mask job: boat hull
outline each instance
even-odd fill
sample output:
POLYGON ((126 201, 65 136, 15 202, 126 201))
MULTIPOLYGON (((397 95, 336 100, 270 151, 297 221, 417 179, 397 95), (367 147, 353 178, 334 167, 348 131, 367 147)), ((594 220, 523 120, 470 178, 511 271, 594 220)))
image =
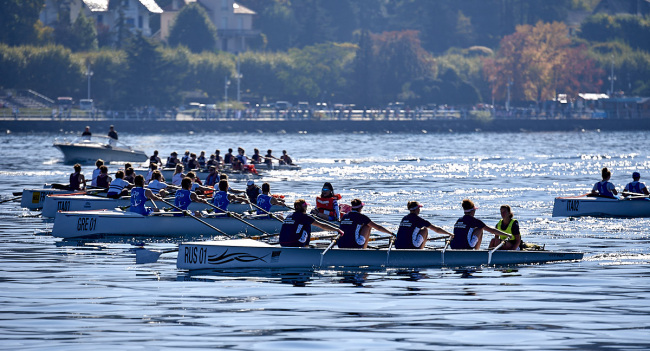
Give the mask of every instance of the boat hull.
MULTIPOLYGON (((243 173, 239 172, 227 171, 224 173, 227 174, 229 180, 245 180, 258 179, 262 177, 262 174, 243 173)), ((163 170, 159 170, 164 178, 170 183, 176 169, 166 168, 161 169, 163 170)), ((204 180, 209 173, 208 171, 196 170, 192 170, 199 178, 204 180)), ((148 169, 140 168, 138 169, 134 169, 135 175, 141 175, 146 177, 149 171, 148 169)), ((183 170, 187 174, 188 170, 183 170)))
POLYGON ((620 200, 608 198, 583 196, 579 197, 565 198, 559 197, 555 199, 552 216, 555 217, 572 217, 585 216, 608 217, 650 217, 650 202, 647 198, 625 199, 620 200))
POLYGON ((342 267, 387 267, 398 268, 479 266, 487 264, 502 265, 533 264, 557 261, 566 261, 581 260, 584 253, 574 252, 527 251, 495 251, 490 259, 488 250, 448 250, 444 253, 440 250, 413 250, 359 249, 342 249, 332 248, 323 255, 324 248, 290 248, 275 246, 248 239, 237 240, 190 242, 180 244, 177 259, 177 267, 184 270, 249 268, 262 269, 287 268, 342 267))
MULTIPOLYGON (((138 214, 126 211, 117 211, 102 210, 96 211, 57 212, 52 229, 52 236, 66 238, 88 237, 104 235, 127 235, 159 237, 182 235, 189 235, 196 236, 201 235, 210 236, 221 235, 220 233, 193 218, 185 216, 176 217, 169 213, 158 215, 143 216, 138 214)), ((236 219, 225 215, 200 218, 204 221, 230 235, 242 234, 247 235, 258 235, 263 233, 236 219)), ((283 223, 273 219, 259 217, 255 218, 245 217, 246 221, 268 233, 278 233, 283 223)))
MULTIPOLYGON (((54 218, 58 211, 84 211, 93 210, 114 209, 120 207, 130 206, 130 197, 124 197, 117 199, 96 196, 84 195, 76 195, 72 196, 49 196, 44 199, 42 210, 42 216, 46 218, 54 218)), ((228 206, 229 211, 237 213, 242 213, 251 210, 251 206, 247 204, 237 204, 233 203, 228 206)), ((204 204, 193 202, 189 205, 189 210, 194 211, 207 210, 212 208, 204 204)), ((278 206, 272 206, 271 212, 283 211, 287 208, 278 206)), ((156 205, 160 208, 167 208, 170 206, 162 202, 156 201, 156 205)), ((173 203, 173 199, 167 200, 173 203)))
POLYGON ((26 208, 30 210, 38 210, 44 207, 44 203, 49 195, 54 195, 69 194, 73 191, 56 189, 41 188, 39 189, 24 189, 22 194, 21 201, 21 207, 26 208))
POLYGON ((86 145, 80 144, 54 144, 54 147, 58 148, 64 155, 64 164, 73 164, 77 163, 84 164, 94 164, 99 157, 107 163, 116 162, 145 162, 147 158, 146 154, 142 151, 117 148, 113 148, 95 144, 86 145))

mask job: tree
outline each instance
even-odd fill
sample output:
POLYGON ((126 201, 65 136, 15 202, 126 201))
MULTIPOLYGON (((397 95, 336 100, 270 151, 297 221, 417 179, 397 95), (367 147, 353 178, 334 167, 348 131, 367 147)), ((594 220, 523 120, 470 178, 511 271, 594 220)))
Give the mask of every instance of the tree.
POLYGON ((74 52, 83 51, 88 51, 97 49, 98 44, 97 33, 94 20, 85 16, 85 14, 81 11, 71 26, 69 20, 69 10, 59 14, 59 18, 54 31, 56 43, 69 48, 74 52))
POLYGON ((373 55, 373 45, 368 30, 362 30, 357 50, 353 63, 353 68, 351 80, 352 96, 355 102, 361 106, 371 106, 375 104, 375 98, 377 95, 377 80, 372 68, 375 66, 373 55))
POLYGON ((557 92, 575 92, 583 89, 592 90, 600 84, 597 78, 598 71, 586 55, 586 47, 580 47, 572 48, 566 25, 557 22, 551 23, 538 22, 535 26, 525 25, 517 27, 516 32, 503 38, 495 57, 486 59, 484 63, 485 74, 492 86, 492 92, 495 97, 500 98, 504 96, 509 84, 511 85, 511 96, 514 100, 541 101, 554 98, 557 92), (586 80, 580 81, 577 77, 586 80))
POLYGON ((37 34, 35 29, 35 25, 38 20, 40 12, 44 4, 44 0, 0 0, 0 42, 5 43, 12 46, 33 44, 37 39, 37 34))
POLYGON ((188 47, 192 52, 199 53, 205 51, 210 51, 215 49, 217 40, 217 30, 213 23, 209 19, 208 15, 201 5, 197 3, 192 3, 185 6, 178 14, 170 30, 168 41, 171 46, 175 46, 182 45, 188 47))

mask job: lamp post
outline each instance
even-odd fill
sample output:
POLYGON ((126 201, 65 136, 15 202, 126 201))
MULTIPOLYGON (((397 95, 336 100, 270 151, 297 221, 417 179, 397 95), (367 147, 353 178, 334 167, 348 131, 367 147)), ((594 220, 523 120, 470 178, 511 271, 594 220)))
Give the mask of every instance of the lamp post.
POLYGON ((506 107, 506 111, 509 111, 510 105, 510 91, 512 84, 513 86, 513 81, 511 80, 509 80, 507 84, 507 96, 506 107))
POLYGON ((616 80, 616 76, 614 74, 614 57, 612 54, 611 59, 611 66, 610 75, 608 78, 609 81, 610 79, 610 98, 613 97, 614 93, 614 81, 616 80))
POLYGON ((230 79, 229 81, 228 76, 226 76, 225 79, 225 98, 224 97, 225 103, 225 107, 227 110, 228 100, 228 90, 230 83, 230 79))
POLYGON ((240 72, 240 65, 238 55, 237 57, 236 66, 237 71, 236 75, 237 83, 237 101, 239 104, 240 100, 240 82, 242 77, 243 79, 243 75, 240 72))
POLYGON ((91 78, 93 75, 95 73, 91 71, 90 66, 91 66, 89 61, 87 61, 86 64, 86 70, 85 74, 87 77, 87 99, 90 99, 91 97, 91 78))

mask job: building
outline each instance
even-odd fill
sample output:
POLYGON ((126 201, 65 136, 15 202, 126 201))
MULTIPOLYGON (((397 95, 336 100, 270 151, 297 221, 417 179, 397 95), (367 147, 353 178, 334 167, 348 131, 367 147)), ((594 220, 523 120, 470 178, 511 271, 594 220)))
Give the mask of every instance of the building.
POLYGON ((145 36, 150 36, 153 34, 151 30, 149 20, 151 14, 164 12, 158 5, 155 0, 72 0, 67 4, 64 5, 62 1, 52 0, 46 0, 43 9, 40 14, 40 21, 46 25, 53 25, 57 20, 60 6, 68 6, 70 17, 70 22, 74 22, 81 12, 83 11, 86 16, 94 19, 97 25, 98 33, 105 32, 115 32, 122 15, 126 27, 133 32, 140 32, 145 36))
POLYGON ((166 40, 169 35, 169 30, 182 7, 192 2, 196 2, 202 6, 206 11, 211 21, 217 27, 218 43, 218 48, 223 51, 227 51, 233 53, 243 52, 248 50, 247 40, 254 37, 258 36, 260 32, 253 29, 253 17, 257 13, 231 0, 173 0, 170 6, 165 8, 161 16, 161 23, 160 36, 162 40, 166 40))

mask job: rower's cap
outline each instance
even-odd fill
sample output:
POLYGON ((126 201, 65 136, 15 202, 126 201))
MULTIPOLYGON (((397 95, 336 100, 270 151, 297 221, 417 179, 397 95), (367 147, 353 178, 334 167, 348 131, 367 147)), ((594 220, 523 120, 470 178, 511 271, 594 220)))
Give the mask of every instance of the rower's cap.
POLYGON ((632 177, 634 178, 632 179, 640 178, 640 173, 638 172, 633 172, 632 177))
POLYGON ((419 208, 424 207, 416 201, 412 201, 407 204, 407 207, 409 211, 413 211, 419 208))
POLYGON ((359 199, 355 199, 351 201, 351 208, 354 209, 358 209, 362 208, 365 204, 359 199))
POLYGON ((465 213, 469 213, 479 208, 479 207, 475 205, 472 201, 468 199, 464 199, 462 202, 462 207, 465 213))
POLYGON ((248 180, 247 183, 248 186, 253 185, 254 185, 254 181, 252 180, 248 180))

